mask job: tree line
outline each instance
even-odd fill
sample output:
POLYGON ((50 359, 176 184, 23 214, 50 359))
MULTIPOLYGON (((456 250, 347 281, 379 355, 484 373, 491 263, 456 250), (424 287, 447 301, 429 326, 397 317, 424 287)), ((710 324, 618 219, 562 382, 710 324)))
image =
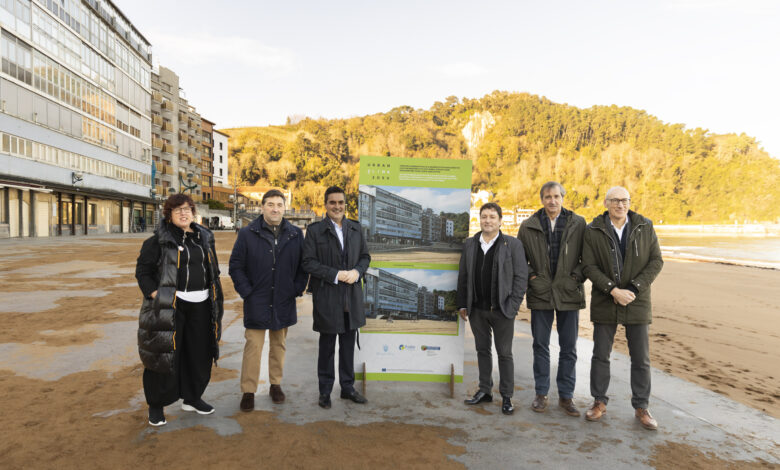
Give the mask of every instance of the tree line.
MULTIPOLYGON (((228 129, 231 168, 237 168, 240 184, 258 184, 292 189, 294 207, 307 206, 322 212, 324 189, 332 184, 342 186, 350 195, 357 195, 359 155, 383 155, 399 157, 469 159, 473 162, 472 191, 485 189, 495 194, 495 201, 505 207, 540 208, 538 189, 546 180, 559 180, 567 189, 566 206, 589 218, 602 212, 604 193, 612 185, 626 186, 632 194, 632 208, 659 223, 724 223, 780 220, 780 162, 766 153, 754 138, 743 134, 716 135, 702 128, 688 129, 682 124, 667 124, 642 110, 615 106, 596 106, 585 109, 557 103, 536 95, 497 91, 478 99, 449 97, 426 110, 402 105, 384 113, 346 119, 303 119, 280 126, 228 129), (477 145, 471 147, 461 131, 476 114, 491 114, 493 122, 477 145)), ((349 199, 349 214, 356 215, 356 196, 349 199)))

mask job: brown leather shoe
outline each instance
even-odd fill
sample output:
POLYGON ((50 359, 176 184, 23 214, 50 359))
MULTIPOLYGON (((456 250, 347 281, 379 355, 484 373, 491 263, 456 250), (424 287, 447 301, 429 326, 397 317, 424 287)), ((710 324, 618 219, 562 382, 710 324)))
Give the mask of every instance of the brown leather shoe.
POLYGON ((653 418, 648 409, 640 408, 635 409, 635 416, 639 421, 644 428, 650 430, 656 430, 658 426, 657 421, 653 418))
POLYGON ((598 401, 594 401, 594 402, 590 409, 586 410, 585 419, 589 421, 599 421, 604 414, 606 414, 606 405, 602 402, 598 401))
POLYGON ((546 411, 548 403, 547 396, 537 394, 532 404, 532 410, 536 412, 542 413, 542 412, 546 411))
POLYGON ((246 412, 250 412, 254 410, 254 393, 244 393, 240 402, 240 410, 246 412))
POLYGON ((270 387, 269 394, 274 404, 280 404, 285 402, 285 395, 282 390, 280 385, 276 385, 272 384, 270 387))
POLYGON ((575 417, 579 417, 581 414, 574 404, 572 399, 564 399, 560 398, 559 401, 559 406, 564 410, 567 415, 575 417))

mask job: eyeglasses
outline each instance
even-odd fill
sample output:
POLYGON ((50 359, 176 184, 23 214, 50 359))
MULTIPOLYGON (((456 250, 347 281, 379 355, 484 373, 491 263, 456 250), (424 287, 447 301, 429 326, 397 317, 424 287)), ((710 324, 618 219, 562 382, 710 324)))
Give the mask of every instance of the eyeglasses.
POLYGON ((630 199, 617 199, 614 198, 606 200, 611 204, 614 205, 621 205, 628 206, 630 203, 630 199))
POLYGON ((181 207, 172 210, 172 213, 177 214, 192 214, 192 209, 189 207, 181 207))

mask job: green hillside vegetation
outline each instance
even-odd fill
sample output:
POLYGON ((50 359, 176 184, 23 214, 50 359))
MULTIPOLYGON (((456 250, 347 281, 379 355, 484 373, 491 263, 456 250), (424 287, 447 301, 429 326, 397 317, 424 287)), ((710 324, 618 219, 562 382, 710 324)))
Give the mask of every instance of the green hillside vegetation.
MULTIPOLYGON (((402 106, 383 113, 346 119, 306 119, 291 125, 229 129, 224 130, 230 137, 230 166, 238 169, 242 184, 260 184, 293 189, 294 206, 308 205, 318 211, 323 210, 322 195, 327 185, 342 185, 350 195, 357 195, 359 155, 385 155, 399 157, 471 159, 474 165, 472 190, 485 189, 495 194, 495 201, 505 207, 540 208, 538 189, 546 180, 559 180, 567 189, 566 206, 589 218, 603 211, 603 195, 610 186, 623 185, 632 192, 632 208, 659 223, 724 223, 780 220, 780 162, 763 151, 754 138, 743 134, 715 135, 704 129, 687 129, 681 124, 667 124, 639 109, 606 105, 582 109, 528 94, 497 91, 480 99, 461 99, 450 97, 426 110, 402 106), (470 149, 461 131, 475 113, 489 111, 495 120, 476 149, 470 149)), ((354 217, 356 198, 351 197, 349 211, 354 217)))

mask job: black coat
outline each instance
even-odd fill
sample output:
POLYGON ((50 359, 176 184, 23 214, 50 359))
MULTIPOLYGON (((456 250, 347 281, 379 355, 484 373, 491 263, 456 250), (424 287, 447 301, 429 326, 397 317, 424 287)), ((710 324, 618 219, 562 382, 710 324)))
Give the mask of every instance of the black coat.
MULTIPOLYGON (((139 315, 139 328, 137 334, 139 354, 145 368, 161 373, 172 374, 176 349, 175 336, 176 326, 175 322, 176 290, 180 276, 180 256, 178 236, 174 236, 173 232, 179 229, 167 222, 163 222, 156 230, 154 235, 144 242, 137 261, 136 276, 144 297, 139 315), (158 293, 153 300, 150 295, 155 289, 158 293)), ((216 362, 219 357, 218 343, 221 336, 221 323, 223 315, 223 294, 219 276, 219 266, 215 251, 213 233, 206 228, 194 223, 190 226, 198 234, 197 238, 206 255, 207 287, 209 294, 208 300, 211 304, 211 346, 212 358, 216 362)))
POLYGON ((328 334, 342 333, 365 326, 364 300, 362 290, 362 281, 370 262, 368 248, 359 223, 345 218, 343 219, 342 226, 346 247, 346 260, 342 262, 341 246, 332 222, 327 217, 314 223, 308 226, 304 244, 303 263, 304 270, 311 275, 309 288, 313 295, 313 330, 328 334), (338 271, 356 269, 361 277, 351 285, 336 282, 338 271), (349 308, 349 325, 345 325, 344 310, 349 308))
POLYGON ((297 324, 297 314, 295 297, 303 295, 308 278, 302 267, 302 257, 304 238, 301 229, 293 225, 284 218, 281 223, 279 236, 276 240, 261 216, 239 231, 229 262, 229 273, 235 288, 244 301, 244 327, 250 329, 263 329, 278 330, 297 324))

